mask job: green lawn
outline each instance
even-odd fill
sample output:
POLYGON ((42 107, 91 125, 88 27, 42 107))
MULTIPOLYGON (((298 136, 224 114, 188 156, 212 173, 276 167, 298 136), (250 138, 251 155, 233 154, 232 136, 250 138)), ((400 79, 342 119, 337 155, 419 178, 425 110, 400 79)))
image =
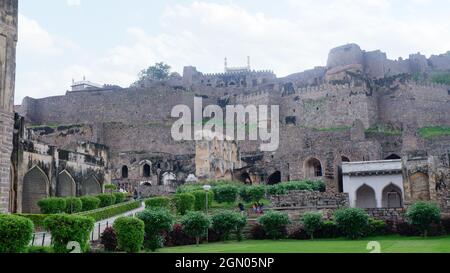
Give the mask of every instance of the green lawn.
POLYGON ((319 240, 309 241, 293 240, 271 241, 254 241, 250 240, 241 242, 232 241, 223 243, 213 243, 200 245, 199 247, 191 246, 176 247, 160 249, 158 252, 163 253, 369 253, 367 246, 368 242, 373 241, 378 241, 381 245, 381 253, 450 253, 450 236, 429 238, 390 236, 383 236, 385 237, 368 238, 361 240, 352 241, 340 239, 332 240, 319 240))

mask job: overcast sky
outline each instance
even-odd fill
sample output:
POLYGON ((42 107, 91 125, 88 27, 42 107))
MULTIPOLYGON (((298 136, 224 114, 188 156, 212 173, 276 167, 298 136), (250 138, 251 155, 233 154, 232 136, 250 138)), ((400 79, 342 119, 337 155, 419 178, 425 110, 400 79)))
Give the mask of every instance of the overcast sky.
POLYGON ((174 71, 181 73, 183 66, 192 65, 202 72, 223 72, 223 58, 227 55, 230 66, 242 66, 246 64, 246 56, 251 56, 252 68, 257 69, 272 69, 279 77, 325 64, 329 49, 350 42, 359 44, 365 50, 380 49, 388 54, 389 58, 407 57, 411 53, 420 52, 427 55, 444 53, 450 49, 450 0, 416 0, 406 1, 370 0, 358 1, 348 0, 336 1, 314 0, 228 0, 221 1, 157 0, 19 0, 19 38, 17 55, 16 92, 15 102, 19 105, 25 96, 37 98, 64 94, 69 88, 72 79, 79 80, 84 76, 89 80, 102 84, 116 84, 126 87, 135 80, 140 70, 161 60, 171 65, 174 71))

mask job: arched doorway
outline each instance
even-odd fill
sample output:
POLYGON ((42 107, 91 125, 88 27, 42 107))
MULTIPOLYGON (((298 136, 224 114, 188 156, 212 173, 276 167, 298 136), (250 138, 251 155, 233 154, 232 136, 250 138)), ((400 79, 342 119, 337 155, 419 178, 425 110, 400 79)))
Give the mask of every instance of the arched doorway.
POLYGON ((121 175, 122 179, 127 179, 128 177, 128 171, 129 171, 127 166, 123 166, 121 171, 121 175))
POLYGON ((240 181, 246 184, 247 184, 251 185, 252 183, 251 177, 250 176, 248 172, 243 172, 245 173, 242 173, 240 177, 240 181))
POLYGON ((281 182, 281 172, 279 171, 274 172, 272 175, 269 176, 268 181, 268 185, 273 185, 277 184, 281 182))
POLYGON ((314 178, 321 177, 323 176, 323 172, 321 163, 318 159, 314 158, 311 158, 307 161, 306 162, 304 168, 306 177, 309 178, 314 178))
POLYGON ((356 207, 361 208, 377 208, 375 191, 371 187, 367 185, 362 185, 356 192, 356 207))
POLYGON ((382 194, 382 206, 385 208, 402 208, 403 206, 402 194, 402 190, 397 186, 393 184, 390 184, 383 189, 382 194))
POLYGON ((81 192, 83 196, 88 195, 96 195, 102 193, 102 189, 100 184, 96 178, 94 177, 96 176, 91 176, 83 182, 81 192))
POLYGON ((386 160, 397 160, 402 158, 398 155, 396 154, 393 154, 389 155, 389 156, 384 159, 386 160))
POLYGON ((59 197, 67 197, 76 196, 76 184, 72 176, 65 170, 59 174, 57 180, 56 195, 59 197))
POLYGON ((429 201, 431 200, 430 191, 429 178, 427 174, 420 172, 413 174, 410 178, 411 196, 413 200, 422 201, 429 201))
POLYGON ((143 177, 147 177, 147 178, 151 176, 151 168, 149 164, 144 164, 143 167, 143 177))
POLYGON ((37 204, 39 200, 49 197, 49 181, 45 173, 39 167, 35 166, 26 173, 23 180, 22 195, 22 213, 31 213, 36 214, 40 213, 40 209, 37 204))
POLYGON ((215 178, 218 179, 216 178, 221 178, 222 176, 222 172, 220 168, 218 166, 215 170, 215 178))

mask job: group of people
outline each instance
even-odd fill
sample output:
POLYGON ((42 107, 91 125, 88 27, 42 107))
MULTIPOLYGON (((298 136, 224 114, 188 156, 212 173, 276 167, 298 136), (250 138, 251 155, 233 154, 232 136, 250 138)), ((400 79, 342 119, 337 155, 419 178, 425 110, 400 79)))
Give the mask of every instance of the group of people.
MULTIPOLYGON (((255 202, 252 206, 252 212, 255 214, 264 214, 264 204, 259 202, 255 202)), ((245 205, 241 203, 240 202, 238 206, 241 213, 242 214, 246 213, 245 212, 245 205)))

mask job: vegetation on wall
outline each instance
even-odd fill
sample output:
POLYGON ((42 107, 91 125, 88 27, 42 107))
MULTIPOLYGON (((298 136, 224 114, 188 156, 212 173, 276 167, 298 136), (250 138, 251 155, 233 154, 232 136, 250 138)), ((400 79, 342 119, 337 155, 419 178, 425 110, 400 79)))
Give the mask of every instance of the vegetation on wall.
POLYGON ((430 127, 424 127, 419 129, 419 132, 422 137, 427 139, 437 137, 446 136, 450 136, 450 127, 438 126, 432 126, 430 127))

